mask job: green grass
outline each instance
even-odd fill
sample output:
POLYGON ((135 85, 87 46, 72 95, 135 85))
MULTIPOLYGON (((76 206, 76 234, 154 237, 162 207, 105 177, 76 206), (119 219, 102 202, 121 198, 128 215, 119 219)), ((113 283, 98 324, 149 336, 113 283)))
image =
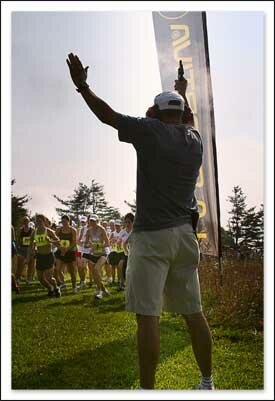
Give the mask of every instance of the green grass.
MULTIPOLYGON (((47 299, 45 291, 38 282, 34 282, 29 286, 21 285, 22 290, 21 294, 12 296, 12 389, 135 389, 139 387, 135 331, 136 327, 135 316, 124 311, 124 293, 117 293, 116 288, 110 287, 111 296, 98 301, 93 300, 94 289, 86 289, 77 294, 72 294, 70 287, 62 293, 62 298, 47 299)), ((218 389, 228 389, 245 390, 263 389, 263 334, 250 328, 238 330, 233 328, 220 326, 216 324, 212 327, 214 347, 213 359, 215 384, 218 389)), ((195 362, 190 343, 190 338, 182 319, 178 316, 164 313, 161 319, 161 355, 156 377, 156 389, 175 389, 188 390, 198 383, 200 374, 195 362)))

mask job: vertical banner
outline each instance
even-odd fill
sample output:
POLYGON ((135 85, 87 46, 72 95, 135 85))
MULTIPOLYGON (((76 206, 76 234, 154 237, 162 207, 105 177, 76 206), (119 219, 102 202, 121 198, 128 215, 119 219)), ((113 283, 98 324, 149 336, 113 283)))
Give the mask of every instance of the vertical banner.
POLYGON ((202 253, 209 255, 221 257, 220 224, 220 217, 217 162, 216 151, 213 100, 210 72, 208 46, 206 20, 206 14, 202 12, 153 12, 153 19, 157 50, 162 86, 162 90, 174 90, 174 82, 177 77, 177 72, 180 60, 182 60, 184 69, 184 77, 188 80, 187 97, 190 106, 194 114, 195 127, 201 135, 204 149, 203 161, 196 187, 195 195, 197 199, 200 215, 198 229, 198 236, 202 253))

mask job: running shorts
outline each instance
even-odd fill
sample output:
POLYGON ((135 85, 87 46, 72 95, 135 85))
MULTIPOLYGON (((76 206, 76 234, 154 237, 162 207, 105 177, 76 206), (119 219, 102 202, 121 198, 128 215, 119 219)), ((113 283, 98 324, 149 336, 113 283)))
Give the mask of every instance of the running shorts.
POLYGON ((29 247, 27 247, 21 246, 23 247, 18 247, 17 251, 18 255, 23 256, 21 257, 27 258, 28 248, 29 247))
POLYGON ((119 252, 112 251, 108 256, 108 262, 113 266, 117 266, 120 261, 120 260, 124 259, 125 255, 124 252, 119 252))
POLYGON ((97 263, 97 262, 102 256, 106 257, 106 254, 96 255, 85 253, 82 254, 83 258, 85 258, 89 260, 93 263, 97 263))
POLYGON ((39 271, 41 271, 49 269, 53 267, 55 260, 54 254, 52 252, 48 254, 41 254, 37 253, 36 258, 36 269, 39 271))
POLYGON ((60 260, 64 263, 70 263, 76 261, 76 252, 74 251, 69 251, 63 256, 61 255, 61 251, 58 249, 55 253, 55 257, 60 260))

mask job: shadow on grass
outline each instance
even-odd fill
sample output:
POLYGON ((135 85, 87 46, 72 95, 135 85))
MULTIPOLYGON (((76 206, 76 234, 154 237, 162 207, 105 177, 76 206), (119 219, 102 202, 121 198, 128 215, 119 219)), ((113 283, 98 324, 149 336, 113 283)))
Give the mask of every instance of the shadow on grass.
MULTIPOLYGON (((13 376, 12 383, 12 389, 103 389, 108 390, 137 388, 138 384, 138 371, 136 343, 135 335, 131 335, 108 343, 100 344, 100 338, 94 349, 75 353, 71 358, 61 359, 51 363, 44 367, 36 368, 28 374, 23 375, 13 376)), ((160 364, 170 358, 179 351, 190 345, 190 341, 187 333, 176 333, 174 325, 170 325, 168 321, 161 323, 161 345, 160 364)))
POLYGON ((71 299, 67 302, 52 303, 47 306, 50 307, 63 307, 69 305, 79 306, 81 305, 86 308, 96 308, 100 314, 114 312, 123 312, 125 309, 125 304, 124 299, 119 298, 110 296, 110 297, 99 300, 94 298, 94 294, 86 295, 82 294, 78 294, 72 295, 72 293, 62 294, 61 300, 70 295, 74 299, 71 299))
POLYGON ((47 296, 47 292, 42 290, 44 292, 40 294, 42 295, 36 295, 35 292, 33 296, 25 296, 23 297, 21 296, 22 294, 19 295, 18 298, 13 298, 12 300, 12 304, 13 306, 17 304, 22 304, 30 302, 34 302, 42 300, 46 300, 50 299, 47 296))
POLYGON ((106 343, 91 350, 85 352, 75 353, 71 359, 61 359, 52 363, 45 367, 32 372, 26 375, 21 375, 16 378, 13 377, 12 386, 13 389, 130 389, 133 384, 138 378, 138 372, 136 359, 135 342, 134 336, 130 336, 116 341, 106 343))

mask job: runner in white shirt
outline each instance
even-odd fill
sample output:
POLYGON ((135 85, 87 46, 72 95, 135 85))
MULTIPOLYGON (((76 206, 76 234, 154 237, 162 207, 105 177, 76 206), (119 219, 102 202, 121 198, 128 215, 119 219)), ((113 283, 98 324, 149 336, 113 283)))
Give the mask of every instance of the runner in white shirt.
POLYGON ((87 258, 93 265, 92 269, 93 275, 96 285, 96 291, 95 298, 100 299, 105 296, 108 296, 109 294, 102 281, 102 268, 105 264, 107 259, 107 255, 109 251, 109 241, 105 230, 98 222, 98 216, 93 213, 90 217, 90 223, 89 227, 87 231, 85 247, 90 247, 90 253, 84 253, 83 257, 87 258))
POLYGON ((110 243, 110 253, 108 257, 108 261, 111 265, 112 266, 112 270, 113 284, 115 284, 115 280, 116 272, 117 270, 118 281, 119 283, 120 278, 119 276, 118 265, 120 258, 120 253, 124 251, 123 250, 120 245, 121 243, 120 239, 121 231, 121 221, 119 220, 115 220, 114 225, 115 230, 111 233, 109 241, 110 243))
POLYGON ((121 258, 118 264, 118 268, 120 279, 119 287, 118 290, 120 291, 125 290, 126 270, 127 266, 128 254, 128 242, 130 235, 132 231, 134 216, 132 213, 129 213, 125 215, 124 219, 125 229, 121 231, 120 239, 123 252, 121 255, 121 258))
POLYGON ((86 216, 81 216, 80 218, 80 222, 81 226, 78 230, 77 247, 77 263, 78 271, 80 279, 79 289, 83 289, 86 285, 86 277, 88 269, 88 263, 87 259, 83 258, 81 254, 86 253, 89 251, 84 245, 85 245, 87 229, 87 220, 88 220, 86 216))
MULTIPOLYGON (((104 266, 105 274, 106 272, 106 282, 108 283, 112 283, 112 268, 108 261, 108 257, 104 266)), ((102 220, 101 225, 105 230, 108 238, 109 239, 111 232, 110 228, 107 221, 103 221, 102 220)))

